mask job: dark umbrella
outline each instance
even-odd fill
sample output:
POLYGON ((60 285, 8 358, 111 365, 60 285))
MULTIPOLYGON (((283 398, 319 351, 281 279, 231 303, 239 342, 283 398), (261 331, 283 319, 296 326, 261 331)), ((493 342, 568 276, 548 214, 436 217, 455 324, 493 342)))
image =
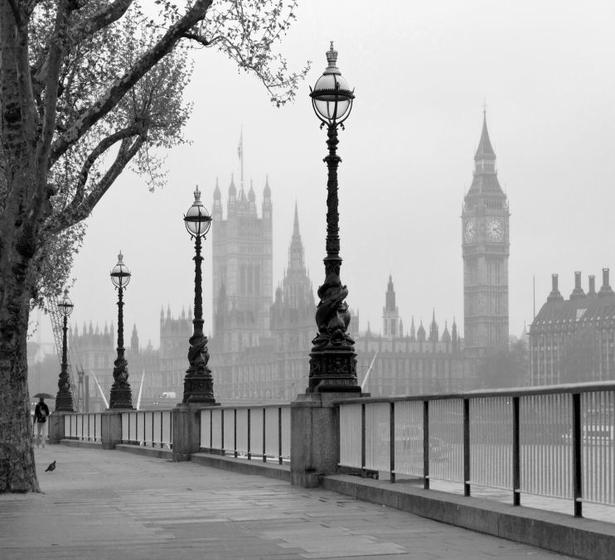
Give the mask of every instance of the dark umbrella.
POLYGON ((48 393, 41 392, 34 395, 33 394, 33 398, 54 399, 56 398, 52 395, 48 393))

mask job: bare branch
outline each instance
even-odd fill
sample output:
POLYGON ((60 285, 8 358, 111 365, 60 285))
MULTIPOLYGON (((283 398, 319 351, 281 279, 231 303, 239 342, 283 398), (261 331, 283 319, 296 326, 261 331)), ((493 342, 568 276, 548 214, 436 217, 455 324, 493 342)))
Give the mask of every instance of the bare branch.
POLYGON ((133 66, 122 77, 117 80, 101 98, 85 111, 70 125, 65 133, 56 141, 52 147, 49 163, 50 166, 87 132, 91 126, 102 118, 117 105, 124 95, 128 91, 158 62, 171 51, 187 31, 204 18, 213 0, 197 0, 194 4, 159 40, 156 44, 141 56, 133 66))
POLYGON ((131 143, 130 138, 123 139, 117 155, 113 163, 99 182, 84 199, 73 207, 72 204, 57 215, 45 226, 45 231, 51 235, 56 234, 78 223, 88 217, 92 210, 118 177, 122 173, 126 166, 134 157, 147 139, 145 135, 140 135, 131 143))

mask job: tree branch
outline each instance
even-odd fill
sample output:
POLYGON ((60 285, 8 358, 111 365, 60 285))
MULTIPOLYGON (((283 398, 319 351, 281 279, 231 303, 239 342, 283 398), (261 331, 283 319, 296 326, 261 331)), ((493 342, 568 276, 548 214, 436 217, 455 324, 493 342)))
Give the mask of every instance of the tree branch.
POLYGON ((123 139, 117 155, 113 163, 99 182, 86 197, 73 207, 72 203, 47 223, 44 229, 47 234, 51 235, 59 233, 64 230, 75 225, 84 219, 88 217, 92 210, 143 145, 146 140, 145 134, 139 136, 130 144, 130 138, 123 139))
POLYGON ((49 162, 49 167, 88 131, 91 126, 97 122, 113 109, 126 93, 158 62, 170 52, 187 31, 204 18, 213 0, 196 0, 194 4, 183 17, 170 27, 157 43, 141 56, 136 63, 103 94, 101 98, 81 114, 54 143, 52 147, 49 162))
POLYGON ((70 10, 69 0, 63 0, 58 4, 54 32, 51 40, 47 64, 47 71, 45 87, 45 99, 43 107, 43 117, 42 121, 43 127, 37 150, 38 169, 40 177, 46 176, 48 167, 47 160, 53 136, 55 131, 56 111, 58 96, 58 84, 60 72, 62 65, 66 36, 66 31, 68 27, 68 18, 70 10))
POLYGON ((79 43, 85 38, 93 34, 110 25, 122 17, 131 5, 134 0, 116 0, 103 8, 89 18, 81 21, 69 29, 69 35, 74 43, 79 43))

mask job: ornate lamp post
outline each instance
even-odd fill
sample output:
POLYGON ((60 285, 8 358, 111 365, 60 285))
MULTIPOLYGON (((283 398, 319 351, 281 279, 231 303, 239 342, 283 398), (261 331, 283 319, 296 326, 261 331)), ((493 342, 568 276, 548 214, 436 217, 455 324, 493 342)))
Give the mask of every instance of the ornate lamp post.
POLYGON ((118 261, 111 271, 110 275, 112 283, 118 291, 118 328, 117 351, 117 357, 114 363, 113 377, 114 381, 111 388, 109 404, 109 409, 133 409, 132 402, 131 388, 128 382, 128 377, 127 362, 124 356, 125 352, 123 334, 123 292, 129 283, 131 278, 131 274, 128 268, 124 263, 121 251, 118 256, 118 261))
POLYGON ((201 266, 203 259, 201 255, 201 239, 204 239, 210 228, 212 219, 200 198, 201 194, 197 185, 194 195, 194 201, 184 217, 185 226, 191 238, 195 239, 195 284, 193 334, 189 340, 190 346, 188 353, 188 358, 190 365, 185 374, 183 403, 215 404, 211 371, 208 367, 209 355, 207 345, 208 339, 203 333, 202 302, 202 279, 201 266))
POLYGON ((58 386, 58 391, 56 397, 55 411, 74 412, 73 401, 68 370, 67 351, 67 328, 68 318, 72 313, 74 306, 68 295, 68 290, 65 288, 63 299, 57 305, 63 317, 63 328, 62 351, 61 371, 59 375, 58 386))
POLYGON ((345 299, 349 291, 340 281, 340 269, 342 261, 340 254, 337 169, 341 159, 336 152, 338 141, 337 130, 349 116, 353 105, 354 94, 336 66, 337 54, 331 41, 330 50, 326 53, 328 65, 323 74, 317 81, 310 94, 314 111, 321 122, 321 128, 326 125, 328 134, 327 143, 329 154, 323 159, 328 167, 327 196, 327 227, 325 267, 325 280, 318 290, 319 302, 316 312, 317 335, 314 339, 310 359, 309 385, 306 392, 361 392, 357 382, 354 342, 347 332, 350 316, 345 299))

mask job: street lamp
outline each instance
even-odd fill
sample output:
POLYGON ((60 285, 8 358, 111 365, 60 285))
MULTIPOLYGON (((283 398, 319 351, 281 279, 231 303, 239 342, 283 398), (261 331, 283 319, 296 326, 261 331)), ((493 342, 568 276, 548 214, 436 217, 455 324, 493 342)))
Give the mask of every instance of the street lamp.
POLYGON ((336 152, 338 142, 337 129, 349 116, 352 108, 354 93, 336 65, 337 55, 332 42, 330 48, 326 54, 328 65, 323 74, 317 81, 310 94, 314 111, 321 122, 321 128, 326 125, 328 134, 327 142, 328 154, 324 159, 328 169, 327 194, 327 226, 325 268, 325 280, 318 290, 319 301, 316 312, 316 322, 319 334, 314 338, 310 359, 309 382, 307 392, 361 392, 356 373, 356 355, 352 338, 346 332, 351 317, 345 299, 349 291, 340 281, 340 269, 342 261, 340 254, 337 169, 341 159, 336 152))
POLYGON ((111 271, 110 275, 112 283, 118 291, 118 327, 117 350, 117 357, 114 363, 113 377, 114 379, 110 394, 109 409, 133 409, 132 402, 131 388, 128 379, 127 362, 124 355, 125 350, 124 346, 123 331, 123 292, 129 283, 131 278, 131 274, 128 268, 124 263, 121 251, 118 256, 118 261, 111 271))
POLYGON ((74 412, 73 399, 70 384, 70 379, 68 371, 67 348, 67 330, 68 318, 72 313, 74 306, 68 295, 68 289, 65 289, 63 299, 57 305, 63 317, 62 359, 61 364, 61 371, 59 375, 58 386, 58 391, 56 397, 55 411, 74 412))
POLYGON ((200 198, 201 194, 197 186, 194 192, 194 202, 185 214, 184 219, 185 226, 191 238, 195 238, 195 284, 193 334, 189 340, 190 346, 188 353, 188 358, 190 365, 186 373, 184 381, 184 388, 183 403, 215 404, 211 371, 208 367, 209 355, 207 345, 208 339, 203 333, 202 302, 202 279, 201 264, 203 260, 201 256, 201 239, 204 239, 210 228, 212 219, 200 198))

